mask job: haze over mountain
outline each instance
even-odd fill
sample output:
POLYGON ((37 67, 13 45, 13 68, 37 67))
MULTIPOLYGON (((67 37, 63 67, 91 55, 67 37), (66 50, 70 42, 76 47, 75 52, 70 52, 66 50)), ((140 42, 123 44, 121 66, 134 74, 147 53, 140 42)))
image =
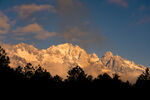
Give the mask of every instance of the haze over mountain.
POLYGON ((24 66, 28 63, 30 63, 34 65, 35 66, 41 65, 43 67, 49 72, 53 75, 57 75, 56 74, 64 78, 66 78, 68 70, 78 65, 85 70, 86 73, 95 77, 100 74, 103 73, 107 73, 111 75, 115 74, 115 73, 119 74, 124 81, 128 80, 132 82, 135 82, 136 78, 147 68, 141 65, 137 65, 132 61, 130 61, 121 57, 117 55, 115 57, 112 52, 108 51, 103 57, 99 58, 95 53, 91 54, 88 54, 85 50, 81 48, 77 45, 74 46, 74 45, 68 43, 62 44, 55 46, 54 45, 46 49, 39 50, 32 45, 30 45, 23 43, 19 43, 21 44, 14 45, 4 44, 0 44, 5 50, 10 58, 11 63, 10 64, 11 67, 24 66))

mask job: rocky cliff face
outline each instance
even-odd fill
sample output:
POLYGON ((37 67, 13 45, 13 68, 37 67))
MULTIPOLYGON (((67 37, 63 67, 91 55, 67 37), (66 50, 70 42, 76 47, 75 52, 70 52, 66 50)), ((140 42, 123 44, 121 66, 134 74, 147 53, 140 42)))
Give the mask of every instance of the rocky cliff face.
POLYGON ((135 81, 137 76, 142 73, 145 69, 147 67, 145 67, 141 65, 137 65, 133 62, 123 58, 122 59, 119 55, 115 56, 111 53, 113 52, 108 51, 103 57, 99 58, 98 57, 95 53, 91 54, 89 54, 84 50, 78 46, 72 46, 74 45, 68 43, 55 46, 54 45, 50 47, 47 49, 39 50, 33 46, 27 44, 21 43, 16 45, 1 44, 1 45, 5 50, 10 58, 11 63, 10 66, 15 67, 20 66, 24 66, 28 63, 32 63, 35 66, 40 65, 44 67, 46 69, 53 75, 59 75, 64 78, 66 77, 67 73, 68 70, 78 65, 84 69, 87 74, 90 74, 94 76, 95 77, 100 74, 105 72, 110 74, 111 75, 115 73, 118 73, 124 81, 125 80, 135 81))

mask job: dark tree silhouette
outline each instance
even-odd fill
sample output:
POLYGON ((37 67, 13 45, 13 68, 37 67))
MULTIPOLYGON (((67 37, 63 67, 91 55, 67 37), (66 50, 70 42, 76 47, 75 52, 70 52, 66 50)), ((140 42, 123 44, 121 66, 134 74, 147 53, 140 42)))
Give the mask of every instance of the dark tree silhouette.
POLYGON ((18 73, 23 73, 23 68, 20 66, 19 66, 14 70, 18 73))
POLYGON ((55 85, 56 88, 64 88, 65 86, 63 80, 63 78, 57 75, 53 77, 53 81, 55 85))
POLYGON ((106 73, 102 74, 104 75, 100 75, 96 78, 99 80, 101 80, 108 81, 113 79, 106 73))
POLYGON ((150 73, 149 68, 146 68, 145 72, 144 72, 139 76, 135 85, 136 88, 150 88, 150 73))
POLYGON ((137 81, 140 80, 150 80, 150 72, 148 67, 145 71, 146 72, 142 72, 144 73, 139 76, 137 81))
POLYGON ((91 81, 92 83, 93 77, 92 75, 88 75, 87 78, 87 79, 90 83, 91 81))
POLYGON ((109 83, 113 80, 112 79, 107 73, 102 74, 98 75, 98 77, 94 79, 93 84, 94 88, 111 88, 108 86, 112 85, 109 83))
MULTIPOLYGON (((40 66, 38 66, 38 67, 35 71, 31 78, 31 80, 36 80, 43 81, 47 81, 51 79, 52 79, 52 77, 50 73, 45 70, 45 69, 40 66)), ((33 72, 32 71, 32 73, 33 73, 33 72)))
MULTIPOLYGON (((81 67, 77 66, 68 71, 68 75, 66 80, 65 81, 65 85, 66 85, 70 87, 81 87, 79 88, 83 87, 82 88, 87 87, 87 85, 89 85, 88 81, 87 74, 85 74, 85 73, 81 67)), ((90 77, 89 78, 90 80, 90 77)))
POLYGON ((22 81, 25 80, 25 77, 23 69, 21 66, 18 66, 15 70, 15 72, 17 76, 16 77, 18 81, 22 81))
POLYGON ((119 78, 121 77, 117 74, 113 74, 113 80, 118 80, 116 81, 121 80, 119 78))
POLYGON ((26 79, 31 79, 31 78, 34 74, 35 69, 34 68, 31 63, 27 63, 27 64, 24 68, 24 74, 26 79))
POLYGON ((117 87, 121 88, 126 87, 126 83, 125 83, 120 80, 120 76, 117 74, 113 74, 112 82, 113 86, 113 87, 117 88, 117 87))
POLYGON ((67 78, 68 76, 68 81, 85 81, 87 77, 87 73, 86 75, 85 73, 82 68, 81 68, 78 66, 68 71, 68 75, 67 78))
POLYGON ((16 76, 16 74, 13 69, 9 67, 9 63, 10 63, 9 57, 8 57, 6 52, 5 51, 1 46, 0 49, 0 76, 1 82, 3 79, 3 82, 17 79, 15 78, 16 76))
POLYGON ((57 83, 61 83, 62 82, 62 78, 59 76, 57 75, 53 77, 53 80, 57 83))
POLYGON ((8 56, 7 55, 7 54, 4 49, 0 46, 0 67, 9 67, 9 65, 10 61, 8 56))

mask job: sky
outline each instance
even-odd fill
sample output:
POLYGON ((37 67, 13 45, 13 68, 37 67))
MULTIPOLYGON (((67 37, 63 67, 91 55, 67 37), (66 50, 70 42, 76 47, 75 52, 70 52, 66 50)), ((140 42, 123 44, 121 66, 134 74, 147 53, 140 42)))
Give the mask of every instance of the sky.
POLYGON ((112 51, 114 54, 133 61, 137 64, 141 64, 150 67, 150 21, 150 0, 0 0, 0 42, 10 44, 17 44, 23 42, 29 44, 31 44, 40 49, 44 49, 49 47, 52 45, 56 45, 68 42, 74 45, 78 45, 85 49, 89 53, 96 53, 100 57, 104 55, 106 51, 112 51))

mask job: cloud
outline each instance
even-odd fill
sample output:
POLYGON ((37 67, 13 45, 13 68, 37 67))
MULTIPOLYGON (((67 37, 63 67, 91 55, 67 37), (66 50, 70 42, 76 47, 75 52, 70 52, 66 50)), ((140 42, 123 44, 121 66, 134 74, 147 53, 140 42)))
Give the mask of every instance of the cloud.
POLYGON ((66 40, 71 40, 69 41, 75 42, 79 40, 80 40, 81 37, 85 37, 86 36, 86 32, 85 32, 81 29, 80 29, 77 27, 71 27, 66 30, 68 31, 65 31, 63 35, 66 40))
POLYGON ((56 32, 50 32, 44 31, 44 33, 43 34, 39 34, 35 35, 35 38, 39 40, 44 40, 48 38, 56 36, 56 32))
POLYGON ((77 27, 69 27, 69 28, 64 30, 64 32, 60 35, 68 42, 72 42, 77 44, 81 46, 82 47, 86 48, 90 46, 94 46, 93 45, 99 48, 103 46, 104 41, 107 40, 106 37, 102 36, 99 31, 100 30, 98 30, 94 28, 93 29, 93 30, 89 28, 90 29, 86 28, 80 27, 75 26, 77 27))
POLYGON ((141 11, 145 10, 146 8, 147 7, 143 5, 138 9, 141 11))
POLYGON ((4 12, 3 14, 1 10, 0 13, 0 34, 6 34, 9 30, 10 28, 9 19, 5 14, 4 16, 4 12))
POLYGON ((150 6, 148 6, 143 5, 138 9, 141 10, 139 11, 150 10, 150 6))
POLYGON ((6 37, 5 36, 1 36, 0 34, 0 41, 5 39, 6 37))
POLYGON ((83 4, 77 0, 56 0, 57 5, 56 6, 58 13, 64 16, 64 15, 68 15, 70 13, 71 14, 75 14, 80 12, 79 9, 82 10, 83 10, 83 4))
POLYGON ((121 6, 127 8, 128 6, 128 4, 126 0, 108 0, 109 3, 113 3, 121 6))
POLYGON ((148 16, 148 17, 140 19, 137 23, 138 24, 150 23, 150 16, 148 16))
POLYGON ((15 40, 23 41, 26 40, 24 37, 14 37, 15 40))
POLYGON ((17 28, 16 30, 13 30, 13 33, 17 36, 24 36, 30 34, 34 34, 34 38, 40 40, 44 40, 50 37, 56 36, 56 33, 54 32, 49 32, 43 29, 42 26, 38 25, 40 24, 34 23, 32 24, 30 24, 26 26, 17 28))
POLYGON ((49 11, 53 11, 51 12, 55 11, 53 6, 51 5, 46 4, 44 5, 28 4, 30 5, 27 5, 15 6, 14 9, 18 14, 20 18, 26 18, 33 14, 34 13, 40 11, 48 10, 49 11))
POLYGON ((91 27, 90 25, 91 25, 89 13, 90 13, 89 11, 83 3, 78 0, 55 0, 56 2, 56 13, 60 18, 60 25, 59 30, 58 30, 60 34, 59 36, 65 40, 65 42, 69 42, 77 44, 85 48, 86 48, 90 46, 96 46, 98 49, 102 42, 104 39, 99 31, 100 30, 95 27, 91 27))

